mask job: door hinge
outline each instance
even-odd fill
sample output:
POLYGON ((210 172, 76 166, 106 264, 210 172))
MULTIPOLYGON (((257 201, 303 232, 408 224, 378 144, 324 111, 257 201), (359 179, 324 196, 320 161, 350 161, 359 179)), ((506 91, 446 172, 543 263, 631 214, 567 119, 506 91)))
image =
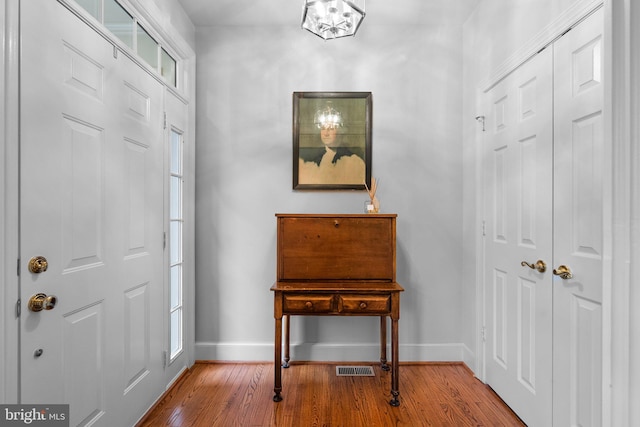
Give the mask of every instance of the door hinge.
POLYGON ((166 249, 166 242, 167 238, 166 240, 167 233, 165 232, 163 232, 163 250, 166 249))
POLYGON ((169 363, 169 353, 167 351, 163 351, 163 364, 165 368, 168 367, 169 363))
POLYGON ((18 258, 17 261, 16 271, 18 278, 20 275, 20 258, 18 258))
POLYGON ((18 299, 16 305, 15 314, 16 312, 16 316, 18 319, 21 315, 21 299, 18 299))
POLYGON ((486 342, 486 328, 484 325, 481 329, 481 336, 482 342, 486 342))
POLYGON ((486 236, 486 221, 483 220, 482 223, 482 236, 486 236))
POLYGON ((167 115, 165 111, 164 113, 164 118, 163 129, 167 130, 167 115))

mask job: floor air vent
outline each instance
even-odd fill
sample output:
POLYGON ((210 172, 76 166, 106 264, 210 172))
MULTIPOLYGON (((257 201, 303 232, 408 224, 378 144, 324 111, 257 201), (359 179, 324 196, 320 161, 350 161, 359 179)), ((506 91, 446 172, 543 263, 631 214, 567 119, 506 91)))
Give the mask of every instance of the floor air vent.
POLYGON ((372 367, 368 366, 336 366, 336 376, 375 376, 374 372, 372 367))

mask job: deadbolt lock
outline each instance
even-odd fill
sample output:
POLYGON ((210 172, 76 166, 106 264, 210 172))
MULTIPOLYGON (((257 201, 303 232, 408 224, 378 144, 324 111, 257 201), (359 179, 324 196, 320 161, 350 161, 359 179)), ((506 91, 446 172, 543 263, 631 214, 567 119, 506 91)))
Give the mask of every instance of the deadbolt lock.
POLYGON ((54 308, 57 302, 57 297, 53 295, 47 295, 43 293, 39 293, 34 295, 29 299, 28 306, 29 310, 35 312, 39 312, 43 310, 50 310, 54 308))
POLYGON ((29 262, 28 267, 29 271, 33 273, 38 274, 46 271, 48 267, 48 262, 45 257, 41 256, 36 256, 32 258, 31 258, 29 262))

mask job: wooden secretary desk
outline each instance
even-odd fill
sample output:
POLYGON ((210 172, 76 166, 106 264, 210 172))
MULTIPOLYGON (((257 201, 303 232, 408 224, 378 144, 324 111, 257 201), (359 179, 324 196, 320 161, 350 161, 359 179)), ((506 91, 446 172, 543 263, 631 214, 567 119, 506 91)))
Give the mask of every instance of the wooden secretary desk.
POLYGON ((273 401, 282 401, 282 367, 289 368, 290 315, 334 316, 376 316, 380 318, 380 361, 384 370, 391 370, 391 406, 398 406, 398 327, 401 287, 396 281, 396 214, 277 214, 277 280, 271 289, 274 293, 275 341, 275 380, 273 401), (391 369, 387 363, 386 353, 387 331, 387 317, 391 317, 391 369), (283 323, 285 350, 282 358, 283 323))

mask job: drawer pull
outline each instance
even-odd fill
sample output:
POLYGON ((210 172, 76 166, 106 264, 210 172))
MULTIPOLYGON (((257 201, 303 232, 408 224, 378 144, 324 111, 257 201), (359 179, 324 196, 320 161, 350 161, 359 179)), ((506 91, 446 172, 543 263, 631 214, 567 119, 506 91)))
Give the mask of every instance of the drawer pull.
POLYGON ((313 307, 313 303, 311 301, 307 301, 305 304, 305 306, 307 309, 311 309, 313 307))
POLYGON ((359 306, 360 306, 360 308, 364 310, 365 309, 367 308, 367 304, 365 302, 361 302, 359 306))

